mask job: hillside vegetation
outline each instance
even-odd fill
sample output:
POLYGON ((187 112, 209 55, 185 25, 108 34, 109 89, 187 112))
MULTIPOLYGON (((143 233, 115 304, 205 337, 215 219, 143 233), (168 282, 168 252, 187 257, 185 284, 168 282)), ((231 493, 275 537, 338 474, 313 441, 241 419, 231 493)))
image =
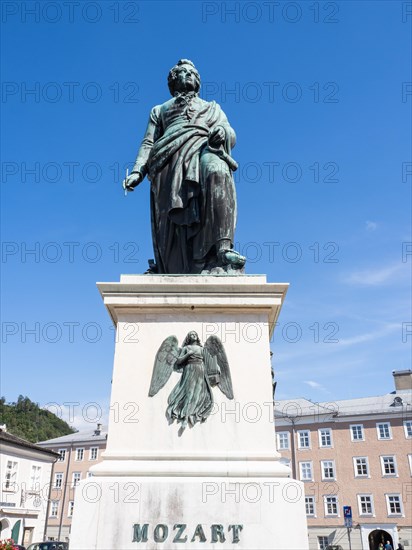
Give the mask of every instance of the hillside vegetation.
POLYGON ((76 431, 64 421, 51 412, 40 408, 38 404, 33 402, 27 397, 19 395, 17 402, 6 403, 4 396, 0 400, 0 425, 6 424, 8 433, 22 438, 34 443, 58 437, 72 433, 76 431))

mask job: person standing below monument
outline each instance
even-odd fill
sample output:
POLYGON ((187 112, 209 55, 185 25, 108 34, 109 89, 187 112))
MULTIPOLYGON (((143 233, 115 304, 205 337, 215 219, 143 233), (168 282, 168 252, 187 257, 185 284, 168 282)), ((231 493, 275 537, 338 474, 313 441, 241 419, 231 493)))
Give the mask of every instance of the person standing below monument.
POLYGON ((193 63, 186 59, 182 59, 169 71, 168 84, 172 98, 161 105, 155 106, 151 111, 147 128, 132 171, 123 184, 125 191, 132 191, 147 175, 151 183, 151 217, 153 245, 156 264, 151 266, 151 272, 163 274, 187 274, 232 272, 243 269, 246 259, 233 249, 237 207, 235 188, 232 173, 238 166, 231 156, 231 149, 235 144, 236 136, 218 103, 205 101, 199 97, 200 77, 193 63))

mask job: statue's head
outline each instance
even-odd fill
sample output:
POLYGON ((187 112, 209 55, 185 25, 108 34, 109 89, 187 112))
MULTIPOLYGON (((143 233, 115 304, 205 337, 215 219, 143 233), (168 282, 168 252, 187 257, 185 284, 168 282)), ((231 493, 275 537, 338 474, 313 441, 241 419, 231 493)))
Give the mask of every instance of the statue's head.
POLYGON ((174 96, 178 92, 193 91, 198 93, 200 89, 200 76, 193 62, 187 59, 180 59, 177 63, 169 72, 168 79, 168 85, 171 95, 174 96))
POLYGON ((190 331, 187 335, 184 341, 183 346, 189 345, 195 343, 198 345, 202 345, 201 344, 198 334, 194 331, 190 331))

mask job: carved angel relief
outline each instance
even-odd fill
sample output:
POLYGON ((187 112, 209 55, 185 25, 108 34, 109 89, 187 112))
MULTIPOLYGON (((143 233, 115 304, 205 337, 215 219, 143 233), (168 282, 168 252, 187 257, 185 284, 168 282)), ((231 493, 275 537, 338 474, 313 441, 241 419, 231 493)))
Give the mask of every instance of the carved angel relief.
POLYGON ((178 345, 178 339, 174 336, 170 336, 163 341, 156 355, 149 393, 152 398, 168 381, 173 371, 183 374, 169 396, 166 414, 169 423, 176 421, 181 423, 183 430, 188 424, 191 428, 198 422, 205 422, 212 410, 214 404, 212 389, 216 384, 228 399, 233 399, 233 391, 229 365, 223 345, 220 339, 215 336, 209 336, 203 347, 196 332, 191 330, 187 335, 180 349, 178 345))

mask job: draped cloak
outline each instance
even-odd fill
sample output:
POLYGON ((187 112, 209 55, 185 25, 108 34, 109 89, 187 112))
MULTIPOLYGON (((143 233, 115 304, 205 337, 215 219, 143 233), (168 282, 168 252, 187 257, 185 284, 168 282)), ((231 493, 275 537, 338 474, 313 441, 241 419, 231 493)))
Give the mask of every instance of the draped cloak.
MULTIPOLYGON (((172 422, 175 420, 178 422, 187 423, 192 427, 198 422, 204 422, 210 414, 213 408, 213 395, 206 371, 205 363, 203 355, 203 350, 198 345, 199 350, 189 358, 183 368, 183 372, 180 380, 174 388, 168 399, 168 407, 166 413, 168 420, 172 422)), ((182 353, 186 352, 188 348, 183 348, 182 353)))
POLYGON ((226 240, 233 246, 236 217, 236 199, 232 172, 237 166, 230 153, 235 141, 235 134, 220 106, 214 102, 207 102, 195 96, 189 103, 180 97, 176 97, 152 109, 146 133, 138 153, 133 172, 140 172, 151 181, 151 215, 153 246, 158 273, 199 273, 216 259, 216 244, 221 240, 226 240), (208 146, 208 134, 216 127, 223 128, 226 136, 224 144, 216 150, 208 146))

